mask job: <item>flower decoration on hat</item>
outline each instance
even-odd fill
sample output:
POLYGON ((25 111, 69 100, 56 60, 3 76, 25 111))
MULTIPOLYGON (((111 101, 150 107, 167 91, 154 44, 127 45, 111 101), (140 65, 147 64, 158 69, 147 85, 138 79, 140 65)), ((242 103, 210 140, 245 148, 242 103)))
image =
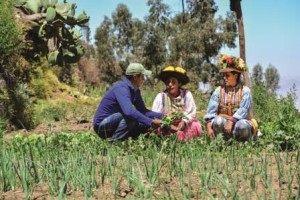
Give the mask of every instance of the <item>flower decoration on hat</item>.
POLYGON ((233 71, 240 72, 244 72, 248 70, 247 66, 245 64, 244 60, 238 57, 231 56, 224 54, 222 55, 221 56, 219 61, 220 71, 221 72, 226 72, 233 71))

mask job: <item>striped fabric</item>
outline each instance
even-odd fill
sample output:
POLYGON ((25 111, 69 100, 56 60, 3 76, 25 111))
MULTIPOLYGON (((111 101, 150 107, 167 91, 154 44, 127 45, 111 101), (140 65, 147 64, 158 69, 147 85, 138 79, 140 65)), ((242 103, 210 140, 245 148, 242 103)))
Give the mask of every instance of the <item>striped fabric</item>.
POLYGON ((239 107, 242 97, 243 93, 243 89, 242 87, 228 88, 224 88, 220 87, 220 97, 219 114, 224 115, 232 116, 237 110, 239 107))

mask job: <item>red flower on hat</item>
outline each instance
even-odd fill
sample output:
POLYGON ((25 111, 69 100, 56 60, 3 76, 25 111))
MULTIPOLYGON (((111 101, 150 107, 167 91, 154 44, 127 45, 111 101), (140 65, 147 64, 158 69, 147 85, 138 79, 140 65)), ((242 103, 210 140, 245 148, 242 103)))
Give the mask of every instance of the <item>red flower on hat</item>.
POLYGON ((233 58, 229 57, 226 59, 226 63, 230 65, 231 63, 232 65, 232 59, 233 58))
POLYGON ((245 64, 243 59, 237 57, 231 56, 224 54, 222 55, 221 56, 219 62, 221 68, 225 69, 229 67, 229 68, 233 68, 238 70, 241 71, 246 71, 248 70, 246 65, 245 64))

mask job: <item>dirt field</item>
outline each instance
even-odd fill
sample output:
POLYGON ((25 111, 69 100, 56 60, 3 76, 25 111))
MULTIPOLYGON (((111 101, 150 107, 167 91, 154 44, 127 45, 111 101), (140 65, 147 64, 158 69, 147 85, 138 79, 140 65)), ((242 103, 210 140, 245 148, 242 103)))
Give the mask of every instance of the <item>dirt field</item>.
MULTIPOLYGON (((255 189, 250 187, 251 183, 247 180, 240 178, 240 168, 235 173, 231 175, 232 179, 228 180, 228 184, 230 187, 234 185, 237 186, 236 195, 239 197, 249 199, 295 199, 300 192, 299 185, 299 178, 296 173, 291 176, 285 174, 280 178, 278 174, 278 168, 275 157, 271 155, 270 162, 268 162, 267 179, 269 181, 270 185, 263 180, 259 174, 252 180, 255 180, 255 189), (293 179, 289 181, 289 177, 293 177, 293 179)), ((216 186, 207 185, 201 186, 200 176, 201 176, 199 171, 194 171, 190 174, 185 173, 184 181, 181 181, 179 176, 170 177, 168 174, 163 175, 164 168, 162 167, 162 172, 154 184, 149 184, 146 179, 143 182, 145 189, 149 188, 152 192, 150 196, 145 197, 145 199, 187 199, 183 194, 182 188, 188 192, 189 199, 212 199, 210 198, 223 199, 227 194, 220 182, 216 186)), ((123 175, 119 177, 117 177, 118 187, 116 194, 113 191, 111 178, 107 178, 102 184, 92 191, 93 195, 87 199, 141 199, 141 197, 138 189, 129 186, 123 175)), ((41 124, 36 129, 25 133, 28 134, 36 133, 41 134, 49 134, 62 131, 71 133, 75 131, 92 131, 91 122, 78 123, 71 121, 67 123, 58 122, 54 124, 41 124)), ((31 194, 30 199, 39 200, 58 199, 58 197, 54 197, 50 194, 46 183, 39 183, 41 184, 36 184, 31 194)), ((24 193, 20 187, 18 189, 0 194, 0 200, 9 200, 24 199, 24 193)), ((70 189, 67 189, 65 199, 86 199, 83 190, 74 191, 70 189)), ((290 162, 283 165, 284 169, 283 171, 289 171, 288 168, 297 169, 297 156, 294 156, 290 162)), ((222 177, 224 172, 220 171, 215 175, 214 180, 218 176, 222 177)), ((10 133, 5 136, 7 140, 15 133, 10 133)), ((264 166, 261 162, 259 167, 264 166)), ((285 152, 280 155, 284 157, 285 152)), ((100 164, 97 168, 101 168, 100 164)), ((231 197, 230 199, 235 199, 231 197)))

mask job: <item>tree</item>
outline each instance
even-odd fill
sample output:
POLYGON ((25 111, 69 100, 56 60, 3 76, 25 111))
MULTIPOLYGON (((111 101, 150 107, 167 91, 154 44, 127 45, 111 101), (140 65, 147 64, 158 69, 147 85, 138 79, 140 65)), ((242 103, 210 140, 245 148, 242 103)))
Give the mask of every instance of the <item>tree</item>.
POLYGON ((167 5, 162 3, 162 0, 148 0, 147 4, 150 8, 149 9, 149 15, 145 17, 146 31, 144 49, 143 58, 144 56, 144 63, 146 67, 150 69, 154 69, 155 75, 159 74, 159 67, 165 62, 167 53, 166 44, 166 36, 167 38, 166 29, 168 25, 169 21, 168 17, 170 13, 167 5))
POLYGON ((269 65, 265 72, 264 77, 265 75, 265 84, 268 91, 273 92, 275 93, 278 88, 279 88, 279 84, 280 76, 277 70, 273 65, 269 65))
POLYGON ((260 64, 256 64, 253 69, 252 74, 252 83, 256 85, 260 85, 263 84, 263 70, 261 65, 260 64))
MULTIPOLYGON (((210 76, 218 70, 214 63, 214 59, 218 56, 220 49, 225 45, 232 48, 235 47, 235 39, 237 35, 237 29, 233 12, 229 14, 224 18, 220 17, 215 20, 215 15, 217 8, 213 0, 194 1, 190 0, 185 1, 187 5, 184 13, 176 13, 171 16, 168 6, 162 3, 162 0, 148 0, 149 11, 149 15, 146 15, 144 22, 132 18, 131 14, 125 4, 119 4, 116 10, 112 14, 110 33, 106 41, 111 41, 110 43, 104 42, 103 44, 111 45, 116 62, 117 65, 123 69, 129 61, 135 61, 142 62, 148 68, 154 70, 157 75, 162 65, 170 64, 182 66, 188 69, 196 83, 201 79, 205 81, 209 81, 210 76)), ((107 54, 102 56, 109 56, 107 54)))
POLYGON ((131 60, 133 61, 142 62, 142 61, 144 58, 144 50, 146 41, 145 36, 147 31, 146 28, 146 24, 142 21, 137 19, 133 19, 133 25, 132 27, 133 35, 131 39, 132 50, 131 51, 131 60))
POLYGON ((114 31, 113 40, 114 49, 117 56, 120 61, 126 61, 130 56, 132 44, 133 28, 132 14, 130 12, 128 8, 125 4, 119 4, 117 7, 116 11, 113 12, 112 17, 113 28, 112 30, 114 31))
POLYGON ((141 21, 137 19, 132 19, 132 15, 128 8, 125 4, 119 4, 116 9, 112 14, 111 20, 109 17, 105 17, 105 18, 101 25, 97 30, 95 37, 96 43, 99 59, 99 69, 100 67, 102 81, 103 81, 109 84, 113 83, 123 75, 129 62, 143 62, 143 57, 145 42, 145 24, 141 21))
POLYGON ((105 15, 104 19, 99 28, 97 28, 95 36, 95 44, 97 48, 98 54, 98 61, 100 73, 100 79, 105 82, 109 84, 111 84, 120 78, 121 74, 122 74, 120 70, 118 70, 115 59, 114 55, 114 51, 112 43, 112 39, 111 35, 112 29, 112 21, 106 16, 105 15))
POLYGON ((171 36, 169 37, 170 61, 174 60, 194 74, 192 78, 197 79, 196 84, 199 80, 199 75, 203 81, 207 82, 209 79, 209 75, 215 73, 217 69, 212 60, 217 56, 222 46, 226 45, 234 48, 234 42, 236 35, 236 28, 233 16, 227 15, 225 19, 221 18, 215 19, 215 15, 217 8, 213 0, 208 0, 198 1, 186 0, 187 8, 184 14, 184 21, 183 18, 182 13, 178 14, 172 19, 171 30, 171 36))

